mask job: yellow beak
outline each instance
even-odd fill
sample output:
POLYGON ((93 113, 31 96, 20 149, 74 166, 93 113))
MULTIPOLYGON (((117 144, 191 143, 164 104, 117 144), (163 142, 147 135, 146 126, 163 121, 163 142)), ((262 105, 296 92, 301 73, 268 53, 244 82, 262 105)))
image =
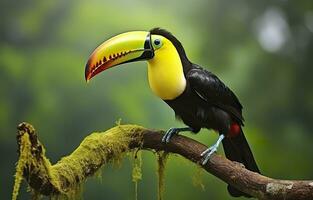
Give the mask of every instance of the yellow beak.
POLYGON ((141 31, 133 31, 131 32, 127 32, 116 36, 106 41, 96 48, 89 58, 85 70, 85 77, 87 82, 93 77, 99 73, 114 66, 119 65, 125 63, 132 62, 140 60, 147 60, 153 58, 154 52, 151 43, 151 37, 149 32, 141 31))

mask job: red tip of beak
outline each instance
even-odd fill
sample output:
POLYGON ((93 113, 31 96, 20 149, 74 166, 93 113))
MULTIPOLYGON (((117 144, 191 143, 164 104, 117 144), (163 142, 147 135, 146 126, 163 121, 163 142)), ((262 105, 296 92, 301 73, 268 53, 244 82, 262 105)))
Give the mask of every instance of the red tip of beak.
POLYGON ((109 60, 106 62, 99 62, 95 64, 91 64, 92 59, 89 59, 86 65, 85 70, 85 78, 87 83, 88 83, 90 79, 94 77, 94 76, 107 69, 111 67, 112 67, 112 62, 115 60, 109 60))

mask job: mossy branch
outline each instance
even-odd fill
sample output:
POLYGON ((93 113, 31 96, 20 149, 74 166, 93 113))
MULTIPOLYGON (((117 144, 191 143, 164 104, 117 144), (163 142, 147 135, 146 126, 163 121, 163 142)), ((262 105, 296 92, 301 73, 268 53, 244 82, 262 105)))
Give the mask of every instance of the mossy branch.
MULTIPOLYGON (((119 125, 102 133, 93 133, 85 138, 77 149, 70 155, 62 159, 53 166, 45 156, 45 151, 43 146, 39 141, 33 127, 29 124, 25 123, 21 123, 18 127, 18 133, 17 137, 19 152, 19 160, 17 165, 17 169, 13 194, 13 199, 17 198, 20 182, 24 178, 35 193, 45 195, 58 195, 67 194, 83 182, 88 177, 92 175, 102 166, 112 160, 120 157, 122 153, 137 148, 146 149, 150 149, 178 154, 195 163, 201 163, 200 153, 208 147, 192 139, 182 136, 174 136, 169 144, 165 145, 160 142, 164 131, 151 130, 135 125, 119 125)), ((292 180, 294 181, 272 179, 250 171, 244 168, 242 164, 234 162, 216 154, 213 155, 208 163, 203 168, 208 172, 240 190, 253 196, 259 199, 273 199, 277 200, 282 199, 295 199, 300 200, 309 199, 313 199, 313 181, 304 181, 292 180)))

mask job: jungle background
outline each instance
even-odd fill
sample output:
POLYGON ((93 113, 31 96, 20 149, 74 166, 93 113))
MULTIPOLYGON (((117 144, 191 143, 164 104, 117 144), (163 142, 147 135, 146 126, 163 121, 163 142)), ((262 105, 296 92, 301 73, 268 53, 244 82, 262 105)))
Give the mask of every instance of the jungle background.
MULTIPOLYGON (((89 55, 97 45, 110 37, 122 32, 133 30, 148 30, 154 27, 160 27, 168 29, 183 43, 190 60, 214 72, 236 93, 244 106, 245 132, 262 173, 270 177, 289 179, 313 179, 313 136, 312 132, 313 116, 313 57, 313 4, 312 0, 294 1, 289 0, 261 1, 236 0, 182 1, 178 0, 144 1, 117 0, 113 1, 96 0, 86 1, 80 0, 72 1, 0 0, 0 148, 1 155, 0 176, 0 199, 10 199, 13 185, 15 165, 17 160, 16 129, 17 124, 23 121, 31 122, 35 127, 41 140, 47 148, 47 155, 53 163, 74 150, 86 135, 94 131, 106 130, 115 125, 116 121, 121 118, 123 123, 137 124, 150 128, 165 129, 183 124, 175 121, 173 112, 167 105, 153 95, 149 88, 147 80, 147 68, 144 62, 129 64, 106 71, 87 84, 84 79, 84 68, 89 55)), ((177 156, 170 156, 166 171, 165 199, 231 199, 226 190, 226 184, 209 174, 203 173, 197 176, 198 168, 194 165, 177 156), (198 178, 202 177, 203 188, 195 183, 198 178)), ((91 178, 85 183, 82 196, 86 199, 134 199, 134 185, 131 180, 131 162, 126 157, 120 167, 106 166, 102 171, 102 178, 91 178)), ((138 186, 139 199, 157 199, 156 157, 152 152, 144 152, 143 157, 143 179, 138 186)), ((212 144, 218 136, 211 131, 203 130, 199 135, 185 134, 208 145, 212 144)), ((29 199, 25 182, 19 195, 20 199, 29 199)), ((223 154, 222 146, 217 153, 223 154)))

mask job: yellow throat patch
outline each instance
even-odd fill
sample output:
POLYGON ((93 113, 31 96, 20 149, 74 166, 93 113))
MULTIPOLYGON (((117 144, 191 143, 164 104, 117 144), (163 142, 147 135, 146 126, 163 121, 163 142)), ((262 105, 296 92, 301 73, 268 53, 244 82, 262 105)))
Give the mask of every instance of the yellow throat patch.
POLYGON ((183 68, 181 60, 179 55, 174 45, 169 40, 164 37, 160 36, 153 36, 159 38, 162 42, 162 47, 155 50, 155 54, 153 58, 148 61, 148 75, 149 83, 150 87, 154 93, 159 97, 164 100, 170 100, 174 99, 183 93, 186 87, 186 80, 183 72, 183 68))

